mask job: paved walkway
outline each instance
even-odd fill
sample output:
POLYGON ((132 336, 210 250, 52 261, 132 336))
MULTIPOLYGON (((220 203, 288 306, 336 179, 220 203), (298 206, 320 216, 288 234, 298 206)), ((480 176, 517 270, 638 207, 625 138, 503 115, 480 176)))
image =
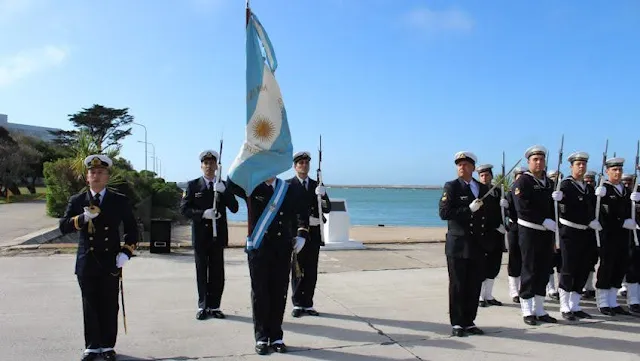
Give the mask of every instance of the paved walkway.
POLYGON ((46 215, 45 201, 34 201, 30 202, 24 202, 4 204, 0 205, 0 247, 10 246, 20 244, 23 240, 35 235, 48 231, 57 227, 58 223, 58 219, 50 217, 46 215))
MULTIPOLYGON (((632 317, 608 318, 597 314, 591 302, 585 302, 585 310, 595 315, 595 319, 571 323, 561 320, 559 324, 530 327, 523 323, 518 305, 508 302, 502 307, 480 308, 477 322, 488 334, 461 338, 451 338, 448 320, 447 277, 442 244, 375 245, 361 251, 334 251, 321 253, 321 269, 315 301, 321 317, 292 318, 289 302, 284 319, 285 342, 290 346, 291 354, 270 354, 270 360, 470 360, 640 360, 640 319, 632 317)), ((124 272, 128 335, 120 328, 117 349, 121 360, 260 360, 265 358, 254 353, 249 280, 245 254, 239 249, 226 250, 226 285, 222 304, 227 320, 195 320, 196 294, 193 257, 191 253, 155 255, 144 252, 127 265, 124 272)), ((12 257, 0 257, 0 325, 0 347, 3 360, 77 360, 83 348, 81 302, 77 282, 73 275, 74 255, 30 253, 26 251, 12 257)), ((495 295, 499 300, 507 301, 506 273, 504 267, 496 283, 495 295)), ((552 316, 559 317, 558 304, 550 301, 546 307, 552 316)))

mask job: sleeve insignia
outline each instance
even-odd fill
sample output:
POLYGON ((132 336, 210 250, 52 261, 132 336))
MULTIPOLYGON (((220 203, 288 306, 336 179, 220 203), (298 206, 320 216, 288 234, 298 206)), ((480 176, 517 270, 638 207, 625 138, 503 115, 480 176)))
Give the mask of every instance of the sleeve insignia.
POLYGON ((444 195, 442 196, 441 201, 446 201, 447 199, 447 194, 446 192, 442 194, 444 195))
POLYGON ((515 196, 516 195, 519 195, 520 193, 520 192, 519 188, 516 187, 514 191, 515 196))
POLYGON ((182 194, 182 198, 186 198, 187 193, 185 189, 182 194))

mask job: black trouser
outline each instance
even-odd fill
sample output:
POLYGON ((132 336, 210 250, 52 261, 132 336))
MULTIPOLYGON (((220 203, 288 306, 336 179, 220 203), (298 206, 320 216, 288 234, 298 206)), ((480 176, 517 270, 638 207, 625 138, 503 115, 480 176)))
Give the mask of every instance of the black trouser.
POLYGON ((561 256, 562 254, 561 268, 559 280, 559 287, 567 292, 582 292, 588 278, 592 264, 591 256, 596 249, 595 236, 593 229, 582 230, 566 226, 562 226, 560 232, 561 237, 560 242, 561 256))
POLYGON ((501 267, 503 251, 501 246, 499 246, 490 251, 486 253, 485 258, 485 262, 484 266, 485 270, 485 279, 495 279, 499 273, 501 267))
POLYGON ((519 295, 521 299, 528 299, 537 296, 546 296, 546 286, 549 280, 549 271, 552 267, 553 255, 553 246, 555 241, 553 232, 537 230, 519 225, 519 244, 521 252, 522 262, 521 281, 519 295))
POLYGON ((511 229, 508 233, 508 241, 509 245, 508 256, 508 267, 507 265, 508 276, 513 277, 520 277, 522 269, 522 257, 519 244, 518 233, 518 225, 512 225, 511 229))
MULTIPOLYGON (((562 246, 560 249, 555 250, 553 253, 552 259, 552 263, 550 273, 552 275, 556 272, 561 273, 563 261, 562 251, 561 253, 562 246)), ((554 237, 554 241, 555 243, 555 239, 554 237)))
POLYGON ((621 288, 623 279, 628 270, 629 258, 628 231, 624 230, 613 232, 601 232, 601 246, 599 250, 600 264, 597 273, 596 289, 602 289, 621 288))
POLYGON ((203 245, 198 245, 194 248, 194 252, 196 269, 196 276, 198 295, 198 307, 202 309, 210 308, 215 309, 219 308, 224 288, 225 281, 224 258, 224 249, 220 242, 211 242, 203 245))
POLYGON ((640 247, 636 247, 633 242, 635 242, 631 238, 631 247, 629 251, 629 263, 628 270, 626 276, 626 283, 640 283, 640 247))
POLYGON ((84 326, 85 348, 90 349, 111 348, 115 347, 118 328, 117 324, 119 308, 118 298, 119 292, 119 276, 108 275, 84 276, 77 276, 82 296, 84 326))
POLYGON ((301 250, 297 255, 298 264, 302 273, 301 279, 296 278, 295 264, 292 264, 291 271, 292 295, 292 301, 294 306, 308 308, 313 307, 313 299, 317 281, 318 267, 318 262, 320 247, 320 231, 319 226, 312 226, 310 229, 309 239, 301 250))
POLYGON ((261 247, 248 253, 248 259, 251 281, 251 293, 254 329, 256 341, 272 342, 283 339, 282 323, 285 308, 289 283, 289 274, 291 265, 292 247, 290 240, 270 240, 274 244, 267 244, 263 243, 261 247))
POLYGON ((450 321, 452 326, 468 327, 473 325, 477 314, 478 302, 484 278, 484 271, 483 258, 473 259, 468 259, 447 257, 447 262, 449 278, 449 305, 450 321))

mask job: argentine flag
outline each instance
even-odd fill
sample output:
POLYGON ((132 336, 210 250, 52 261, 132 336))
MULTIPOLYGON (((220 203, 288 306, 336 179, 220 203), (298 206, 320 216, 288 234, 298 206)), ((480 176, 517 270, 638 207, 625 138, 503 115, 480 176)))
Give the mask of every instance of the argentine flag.
POLYGON ((238 155, 228 170, 228 178, 244 190, 248 197, 259 183, 290 169, 292 163, 293 147, 284 104, 279 86, 275 78, 274 73, 277 67, 277 62, 273 48, 266 32, 255 15, 251 12, 247 25, 246 50, 246 85, 247 91, 246 100, 247 104, 246 137, 238 155), (261 45, 264 49, 265 54, 263 57, 261 45))

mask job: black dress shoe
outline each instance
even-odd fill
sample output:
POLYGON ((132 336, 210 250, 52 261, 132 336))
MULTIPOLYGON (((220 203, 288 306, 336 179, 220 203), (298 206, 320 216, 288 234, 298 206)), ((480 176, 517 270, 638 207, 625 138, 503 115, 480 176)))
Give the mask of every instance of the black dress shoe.
POLYGON ((466 333, 474 335, 483 335, 484 333, 484 331, 475 326, 472 326, 472 327, 465 329, 466 333))
POLYGON ((102 357, 104 360, 105 361, 115 361, 116 359, 116 355, 115 351, 111 350, 102 353, 102 357))
POLYGON ((558 301, 556 300, 559 300, 559 294, 558 292, 554 292, 548 295, 551 299, 558 301))
POLYGON ((211 311, 211 316, 217 319, 224 319, 226 317, 223 313, 222 311, 218 310, 214 311, 211 311))
POLYGON ((452 336, 458 337, 462 337, 466 336, 465 330, 461 328, 453 328, 452 331, 452 336))
POLYGON ((495 299, 493 299, 485 301, 490 305, 495 306, 502 306, 503 304, 503 303, 495 299))
POLYGON ((615 313, 611 308, 607 307, 604 307, 599 309, 599 311, 603 314, 609 316, 615 316, 615 313))
POLYGON ((304 311, 309 315, 312 316, 318 316, 320 315, 316 310, 312 309, 304 311))
POLYGON ((488 307, 487 301, 483 300, 481 301, 479 301, 479 307, 488 307))
POLYGON ((268 353, 269 348, 267 344, 256 344, 255 349, 256 353, 260 355, 267 355, 268 353))
POLYGON ((574 314, 573 315, 578 318, 583 319, 581 318, 587 319, 591 319, 592 317, 591 315, 583 311, 576 311, 572 313, 574 314))
POLYGON ((552 323, 557 323, 557 319, 554 318, 547 314, 540 316, 536 316, 536 319, 541 322, 552 323))
POLYGON ((589 290, 585 290, 582 296, 583 299, 591 299, 595 298, 595 291, 589 290))
POLYGON ((302 316, 302 314, 303 310, 301 309, 293 309, 292 314, 293 317, 298 318, 302 316))
POLYGON ((513 302, 516 303, 520 303, 520 299, 519 296, 514 296, 512 299, 513 302))
POLYGON ((527 316, 523 317, 525 324, 530 325, 537 325, 536 317, 532 315, 531 316, 527 316))
POLYGON ((633 313, 638 314, 640 314, 640 304, 633 304, 629 306, 629 310, 633 313))
POLYGON ((567 320, 571 321, 575 321, 576 319, 575 315, 571 312, 562 312, 562 317, 567 320))
POLYGON ((272 344, 271 346, 274 350, 276 352, 281 353, 285 353, 288 351, 286 345, 283 343, 275 343, 277 344, 272 344))
POLYGON ((89 361, 96 360, 99 355, 98 353, 86 352, 84 352, 82 356, 81 361, 89 361))
POLYGON ((205 320, 207 318, 207 314, 206 310, 202 309, 201 309, 197 311, 196 315, 196 319, 199 320, 205 320))
POLYGON ((631 315, 631 313, 626 310, 621 306, 617 306, 617 307, 611 309, 615 314, 622 315, 631 315))

